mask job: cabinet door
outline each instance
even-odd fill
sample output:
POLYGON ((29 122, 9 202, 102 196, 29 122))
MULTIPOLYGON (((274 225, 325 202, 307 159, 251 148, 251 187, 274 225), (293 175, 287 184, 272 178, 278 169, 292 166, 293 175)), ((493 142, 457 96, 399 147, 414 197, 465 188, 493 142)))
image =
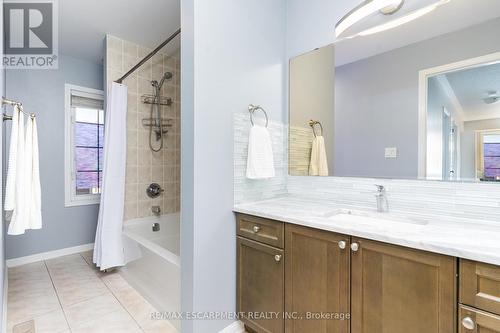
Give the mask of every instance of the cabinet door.
POLYGON ((349 315, 350 307, 349 284, 350 268, 349 237, 338 234, 287 224, 285 228, 285 293, 285 311, 287 316, 285 320, 285 332, 290 333, 349 333, 349 315), (308 314, 315 317, 308 317, 308 314))
POLYGON ((459 333, 500 333, 500 317, 492 314, 461 305, 460 307, 459 328, 459 333))
POLYGON ((259 333, 283 333, 283 322, 284 296, 284 275, 283 250, 240 237, 237 237, 237 244, 238 265, 237 274, 237 305, 238 311, 246 314, 242 321, 249 327, 259 333))
POLYGON ((352 238, 351 260, 352 264, 351 295, 352 312, 351 317, 351 329, 353 333, 448 333, 456 331, 456 258, 361 239, 352 238))

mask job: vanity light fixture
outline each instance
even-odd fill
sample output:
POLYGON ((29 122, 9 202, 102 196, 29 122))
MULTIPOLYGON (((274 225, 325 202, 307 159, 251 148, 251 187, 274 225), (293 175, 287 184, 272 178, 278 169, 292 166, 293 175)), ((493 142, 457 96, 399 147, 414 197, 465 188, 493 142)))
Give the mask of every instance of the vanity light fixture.
POLYGON ((337 38, 352 38, 358 36, 365 36, 388 30, 412 21, 425 15, 431 12, 440 6, 452 1, 450 0, 366 0, 352 10, 341 19, 335 26, 335 33, 337 38), (392 17, 391 21, 386 21, 387 15, 392 17))

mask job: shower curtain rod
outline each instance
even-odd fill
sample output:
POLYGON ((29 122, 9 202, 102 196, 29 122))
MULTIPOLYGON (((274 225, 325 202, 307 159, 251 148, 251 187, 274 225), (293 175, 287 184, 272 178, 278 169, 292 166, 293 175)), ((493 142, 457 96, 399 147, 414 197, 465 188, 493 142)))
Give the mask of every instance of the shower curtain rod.
POLYGON ((170 42, 178 35, 182 32, 180 28, 175 32, 144 58, 137 64, 133 67, 126 73, 120 78, 115 81, 117 83, 122 83, 124 79, 125 79, 144 64, 146 62, 151 58, 165 46, 170 42))

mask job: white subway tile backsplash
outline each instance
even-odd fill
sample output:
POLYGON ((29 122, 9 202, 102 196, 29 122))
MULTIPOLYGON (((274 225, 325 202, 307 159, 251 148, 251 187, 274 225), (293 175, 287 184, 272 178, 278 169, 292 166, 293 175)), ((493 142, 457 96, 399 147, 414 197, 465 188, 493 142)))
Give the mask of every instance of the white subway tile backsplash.
POLYGON ((236 204, 246 202, 256 201, 286 195, 292 195, 327 200, 340 205, 351 205, 375 209, 375 203, 374 195, 375 191, 374 184, 383 184, 386 188, 391 211, 405 213, 416 214, 428 219, 436 218, 445 219, 468 219, 500 223, 500 185, 491 183, 467 183, 409 180, 370 179, 356 178, 322 177, 308 177, 288 176, 287 137, 287 126, 271 121, 269 127, 273 140, 273 146, 277 173, 274 179, 260 181, 250 180, 245 177, 248 140, 248 132, 250 125, 248 114, 238 113, 234 115, 234 200, 236 204))

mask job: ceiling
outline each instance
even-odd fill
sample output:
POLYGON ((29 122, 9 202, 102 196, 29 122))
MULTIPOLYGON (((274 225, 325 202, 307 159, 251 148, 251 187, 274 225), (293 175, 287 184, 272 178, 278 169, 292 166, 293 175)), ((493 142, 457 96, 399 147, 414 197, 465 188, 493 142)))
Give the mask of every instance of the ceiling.
MULTIPOLYGON (((106 34, 110 34, 129 41, 151 48, 156 47, 180 27, 180 0, 136 0, 132 1, 116 0, 64 0, 59 2, 59 52, 65 54, 101 64, 104 53, 104 46, 103 42, 106 34)), ((173 48, 178 48, 180 44, 178 37, 173 48)))
MULTIPOLYGON (((369 36, 340 41, 336 43, 336 66, 339 66, 356 61, 392 50, 441 35, 485 22, 500 17, 500 0, 451 0, 450 2, 440 7, 434 11, 418 19, 394 29, 369 36)), ((341 1, 344 5, 346 0, 336 0, 341 1)), ((408 1, 419 1, 417 0, 405 0, 408 1)))
POLYGON ((484 103, 483 99, 487 97, 489 92, 494 91, 500 92, 500 63, 489 65, 444 74, 461 107, 463 116, 465 121, 496 118, 500 117, 500 103, 490 104, 484 103))

